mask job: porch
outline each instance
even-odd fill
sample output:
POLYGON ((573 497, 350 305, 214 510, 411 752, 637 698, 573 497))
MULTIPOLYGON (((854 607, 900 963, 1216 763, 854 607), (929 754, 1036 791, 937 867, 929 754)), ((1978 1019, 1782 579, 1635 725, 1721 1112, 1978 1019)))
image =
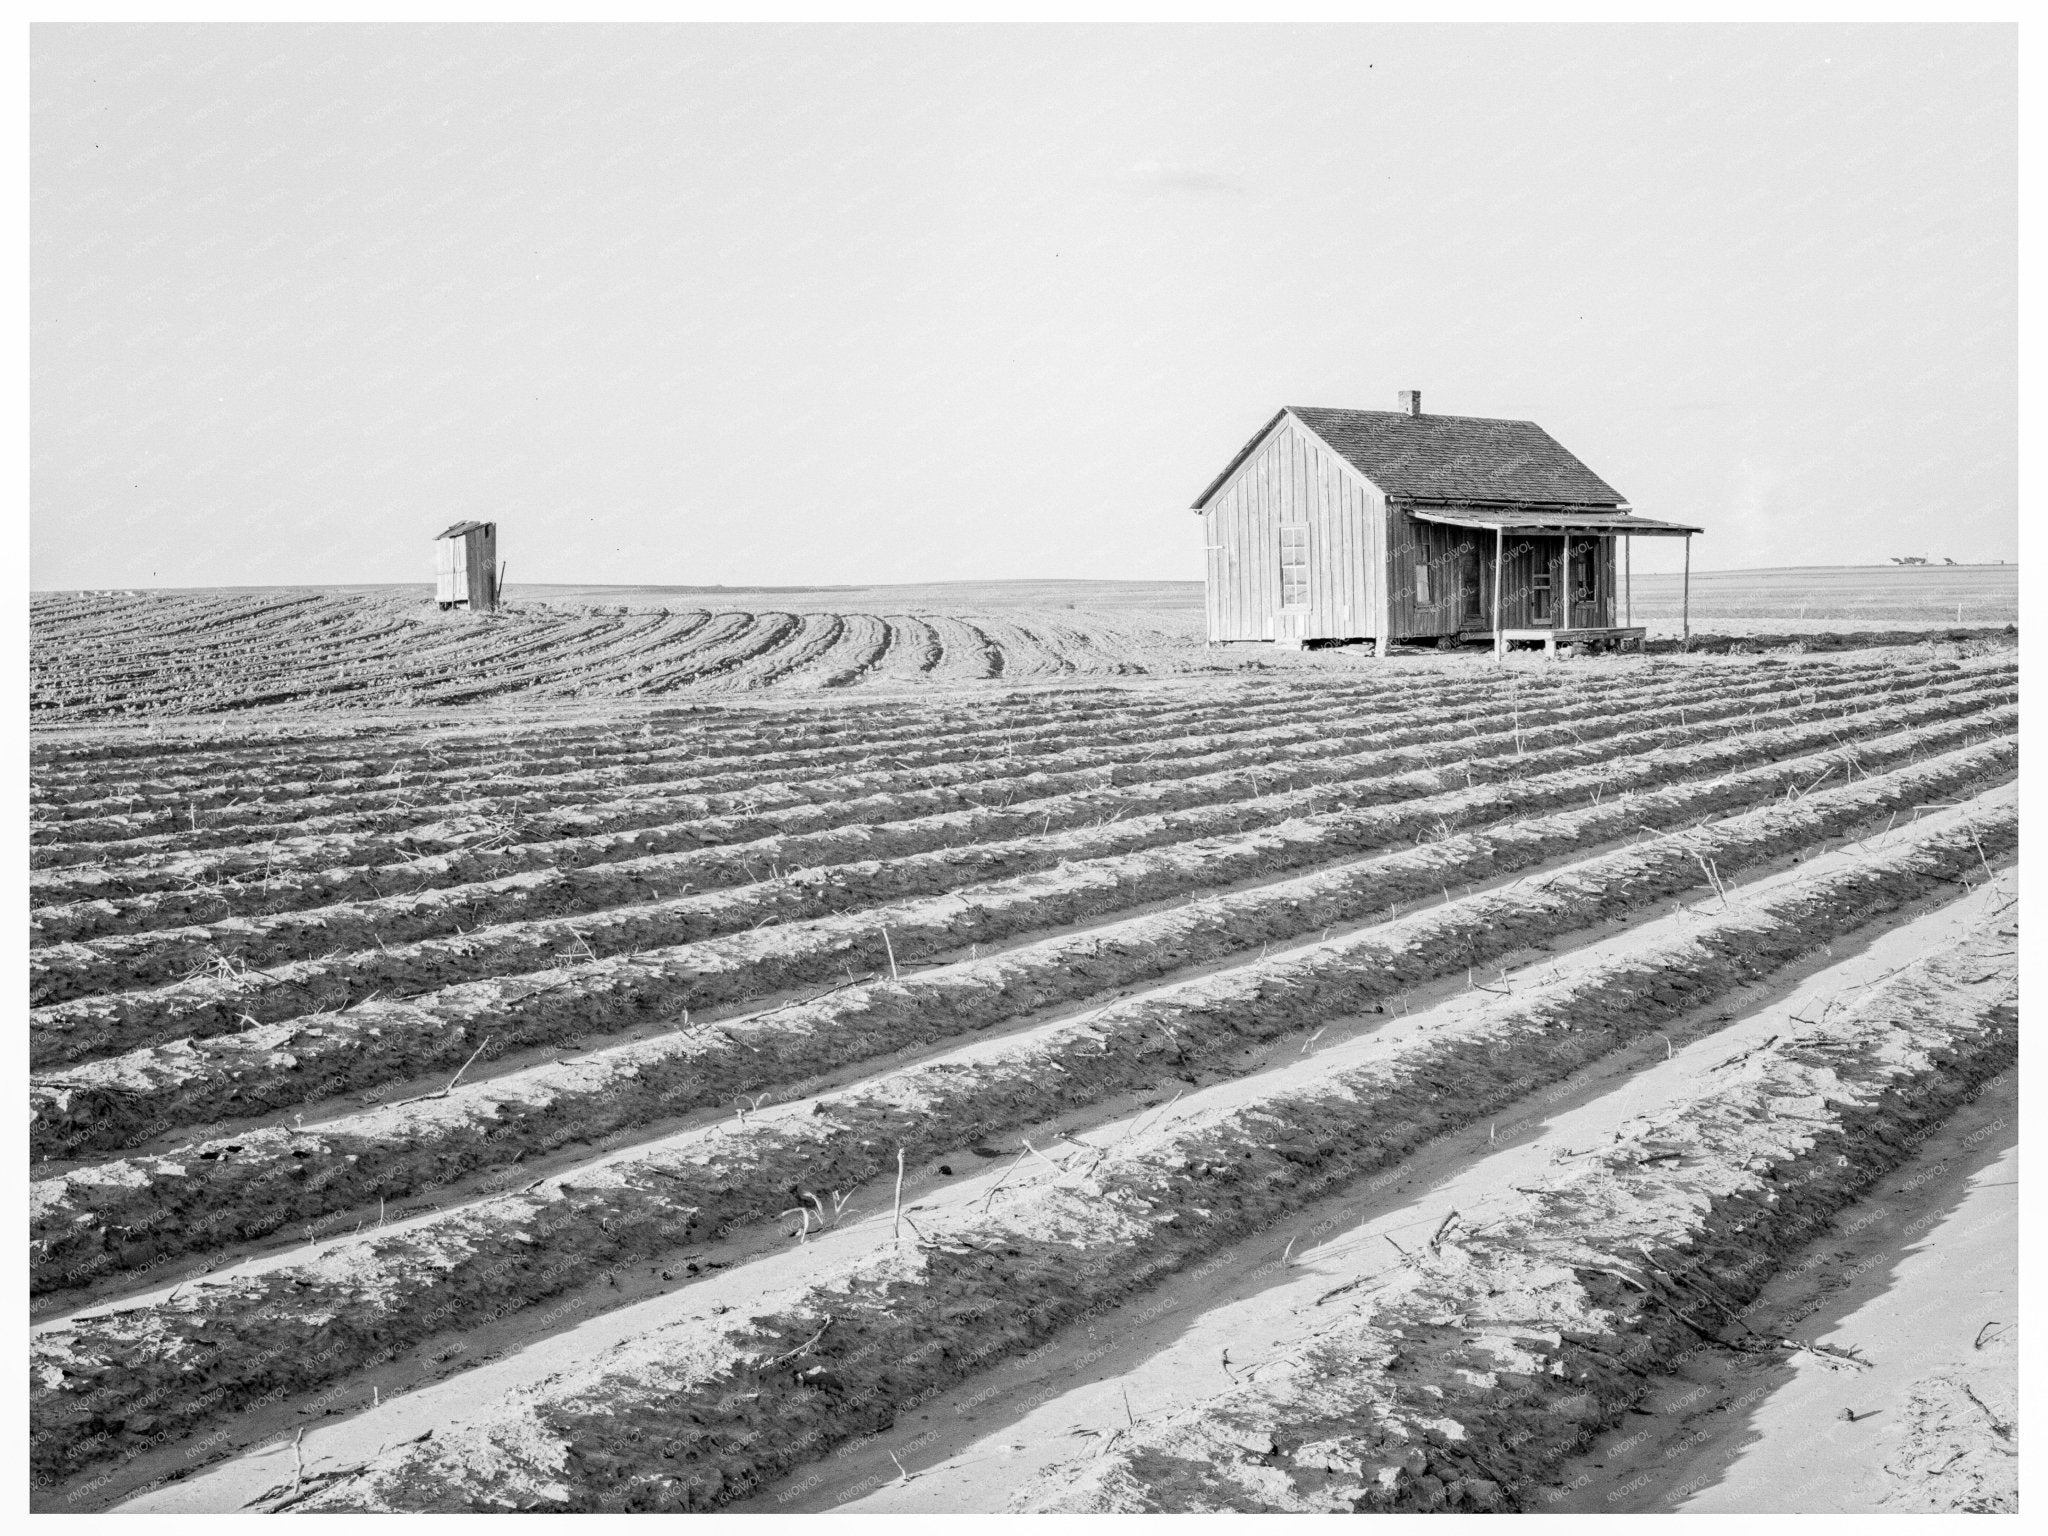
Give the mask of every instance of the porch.
POLYGON ((1458 507, 1414 505, 1410 509, 1415 520, 1493 536, 1490 582, 1476 613, 1493 637, 1496 658, 1504 658, 1512 643, 1538 643, 1554 658, 1561 644, 1644 648, 1647 627, 1633 625, 1629 553, 1634 537, 1678 537, 1685 543, 1681 629, 1689 637, 1690 539, 1700 528, 1641 517, 1621 508, 1458 507), (1621 548, 1620 591, 1623 623, 1613 624, 1612 553, 1617 542, 1621 548), (1518 592, 1507 592, 1508 534, 1517 535, 1518 592), (1600 552, 1605 558, 1574 564, 1575 542, 1579 552, 1600 552))

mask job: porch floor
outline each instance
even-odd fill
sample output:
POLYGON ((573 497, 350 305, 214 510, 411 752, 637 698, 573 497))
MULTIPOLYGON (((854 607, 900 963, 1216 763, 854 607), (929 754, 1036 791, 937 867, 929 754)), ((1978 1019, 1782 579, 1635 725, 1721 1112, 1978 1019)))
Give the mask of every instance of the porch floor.
POLYGON ((1600 626, 1573 628, 1508 628, 1498 631, 1497 648, 1503 650, 1513 643, 1541 643, 1547 655, 1555 655, 1559 645, 1590 644, 1611 644, 1617 649, 1626 649, 1631 642, 1639 651, 1644 647, 1647 626, 1600 626))

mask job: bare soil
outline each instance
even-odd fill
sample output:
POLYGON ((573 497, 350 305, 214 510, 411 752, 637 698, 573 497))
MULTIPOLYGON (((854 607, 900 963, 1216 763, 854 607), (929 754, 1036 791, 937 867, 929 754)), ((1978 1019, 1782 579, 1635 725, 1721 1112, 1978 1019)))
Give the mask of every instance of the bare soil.
POLYGON ((2017 671, 2006 643, 1543 663, 1311 654, 1246 671, 1101 592, 1095 611, 1019 590, 1014 600, 900 615, 859 603, 419 617, 391 594, 169 594, 42 601, 36 619, 46 724, 32 742, 32 1475, 39 1509, 1554 1508, 1762 1507, 1800 1423, 1846 1381, 1872 1400, 1837 1435, 1842 1507, 2004 1508, 2003 1449, 2017 1437, 1997 1344, 1941 1333, 1939 1251, 1990 1274, 2006 1238, 1960 1190, 1998 1142, 1983 1118, 2012 1062, 2017 671), (1663 1492, 1605 1476, 1638 1424, 1663 1492))
POLYGON ((1609 1441, 1559 1470, 1560 1512, 2016 1512, 2018 1508, 2018 1083, 2009 1073, 1987 1084, 1906 1163, 1841 1212, 1752 1302, 1750 1319, 1765 1332, 1798 1333, 1833 1353, 1792 1352, 1781 1358, 1721 1351, 1698 1356, 1649 1396, 1609 1441))
MULTIPOLYGON (((1303 1325, 1340 1299, 1316 1304, 1334 1288, 1400 1263, 1394 1247, 1421 1248, 1452 1208, 1477 1227, 1489 1211, 1522 1206, 1559 1151, 1609 1142, 1628 1117, 1738 1052, 1945 944, 1969 943, 1984 932, 1984 905, 1925 905, 1903 923, 1878 925, 1787 973, 1698 1010, 1671 1032, 1672 1056, 1653 1038, 1649 1049, 1606 1058, 1532 1098, 1528 1110, 1436 1142, 1389 1178, 1344 1189, 1187 1273, 1163 1293, 1108 1310, 1011 1366, 936 1398, 887 1434, 769 1488, 747 1508, 936 1513, 995 1507, 1042 1492, 1062 1468, 1087 1464, 1118 1431, 1194 1413, 1239 1378, 1255 1382, 1301 1344, 1303 1325), (890 1452, 915 1469, 910 1480, 899 1477, 890 1452)), ((1713 1497, 1714 1474, 1743 1452, 1773 1458, 1758 1480, 1768 1490, 1787 1464, 1806 1464, 1851 1430, 1830 1411, 1760 1433, 1749 1407, 1787 1380, 1826 1382, 1871 1402, 1862 1371, 1800 1351, 1748 1353, 1703 1349, 1649 1389, 1592 1451, 1559 1464, 1524 1503, 1543 1512, 1649 1512, 1678 1506, 1759 1511, 1823 1506, 1759 1496, 1741 1505, 1713 1497), (1650 1469, 1655 1481, 1610 1498, 1650 1469)), ((1981 1128, 2009 1115, 2013 1079, 1992 1079, 1906 1163, 1840 1212, 1827 1235, 1791 1253, 1750 1314, 1760 1326, 1875 1355, 1873 1342, 1826 1328, 1830 1315, 1782 1305, 1796 1287, 1810 1295, 1853 1266, 1869 1295, 1887 1293, 1890 1271, 1858 1252, 1836 1267, 1844 1230, 1932 1244, 1926 1214, 1946 1212, 1972 1176, 1957 1166, 1959 1147, 1984 1148, 1981 1128), (1897 1225, 1869 1221, 1872 1209, 1897 1213, 1897 1225), (1896 1202, 1926 1189, 1911 1211, 1896 1202)), ((1828 1507, 1876 1509, 1889 1490, 1864 1487, 1828 1507)), ((1469 994, 1421 1018, 1449 1021, 1474 1006, 1469 994)), ((1995 1168, 1998 1154, 1974 1149, 1961 1162, 1995 1168)), ((1891 1353, 1913 1335, 1885 1332, 1891 1353)), ((2011 1375, 2013 1354, 1986 1363, 2011 1375)), ((2011 1232, 1992 1250, 2012 1259, 2011 1232)))

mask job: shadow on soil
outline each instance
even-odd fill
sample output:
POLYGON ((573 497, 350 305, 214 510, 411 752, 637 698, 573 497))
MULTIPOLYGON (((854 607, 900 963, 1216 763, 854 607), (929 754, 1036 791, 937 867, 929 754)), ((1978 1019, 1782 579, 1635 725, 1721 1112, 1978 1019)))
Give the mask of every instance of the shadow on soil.
MULTIPOLYGON (((1813 1485, 1840 1484, 1844 1465, 1869 1467, 1905 1456, 1916 1490, 1933 1494, 1937 1481, 1971 1482, 1964 1471, 1936 1481, 1904 1433, 1911 1407, 1903 1382, 1869 1383, 1867 1407, 1801 1427, 1798 1447, 1783 1444, 1786 1428, 1771 1418, 1775 1398, 1801 1380, 1800 1355, 1782 1351, 1719 1353, 1709 1368, 1660 1379, 1636 1413, 1668 1421, 1629 1435, 1644 1419, 1634 1415, 1556 1473, 1566 1492, 1545 1511, 1559 1513, 1671 1512, 1726 1483, 1739 1464, 1761 1451, 1771 1458, 1763 1472, 1798 1471, 1813 1485), (1871 1440, 1837 1450, 1840 1435, 1869 1420, 1871 1440)), ((1833 1229, 1787 1260, 1744 1315, 1761 1334, 1830 1342, 1866 1308, 1925 1276, 1902 1276, 1903 1269, 1942 1240, 1942 1229, 1976 1193, 1979 1179, 2017 1146, 2016 1097, 2008 1071, 1957 1111, 1923 1154, 1894 1170, 1866 1199, 1841 1209, 1833 1229)), ((1773 1502, 1750 1513, 1788 1513, 1811 1504, 1801 1483, 1748 1475, 1776 1489, 1773 1502)), ((1948 1509, 1991 1511, 1969 1488, 1956 1487, 1948 1509)), ((1988 1422, 1966 1438, 1988 1447, 1994 1436, 1988 1422)), ((1885 1366, 1885 1340, 1879 1339, 1871 1366, 1885 1366)), ((1844 1380, 1863 1378, 1866 1372, 1845 1364, 1844 1380)), ((1738 1341, 1743 1330, 1732 1324, 1721 1338, 1738 1341)), ((1960 1306, 1965 1293, 1944 1286, 1960 1306)))

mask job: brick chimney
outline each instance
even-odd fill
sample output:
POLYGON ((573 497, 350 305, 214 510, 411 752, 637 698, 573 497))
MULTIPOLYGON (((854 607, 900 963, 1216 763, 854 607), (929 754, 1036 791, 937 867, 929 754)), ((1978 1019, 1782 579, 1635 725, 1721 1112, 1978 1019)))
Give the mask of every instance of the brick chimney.
POLYGON ((1403 390, 1398 392, 1397 398, 1400 411, 1410 416, 1418 417, 1422 414, 1421 395, 1420 390, 1403 390))

